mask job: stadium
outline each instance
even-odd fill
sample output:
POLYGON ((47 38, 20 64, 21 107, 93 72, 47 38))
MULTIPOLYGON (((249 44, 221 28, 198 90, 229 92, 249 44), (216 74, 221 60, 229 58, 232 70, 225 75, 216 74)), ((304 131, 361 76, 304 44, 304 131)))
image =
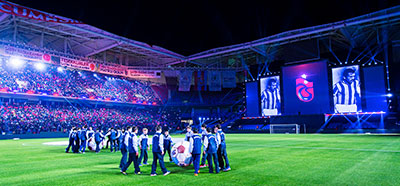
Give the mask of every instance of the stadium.
MULTIPOLYGON (((397 71, 400 67, 400 5, 388 3, 372 10, 365 10, 363 14, 329 22, 282 30, 256 39, 213 47, 217 40, 211 36, 212 28, 206 28, 211 45, 205 51, 199 45, 187 50, 184 46, 177 52, 159 46, 136 40, 124 34, 117 34, 86 23, 84 21, 55 14, 64 7, 60 4, 53 12, 27 6, 29 2, 0 0, 0 185, 261 185, 400 185, 400 133, 400 75, 397 71)), ((221 26, 219 21, 225 16, 215 16, 211 19, 222 28, 223 36, 230 37, 228 26, 221 26)), ((93 23, 98 21, 117 26, 121 22, 93 19, 93 23)), ((37 6, 47 10, 54 9, 38 2, 37 6)), ((167 38, 174 34, 155 30, 167 38)), ((162 36, 145 36, 157 40, 162 36)), ((206 10, 214 11, 209 2, 206 10)), ((277 22, 273 27, 285 26, 277 22)), ((77 11, 70 14, 85 15, 77 11)))

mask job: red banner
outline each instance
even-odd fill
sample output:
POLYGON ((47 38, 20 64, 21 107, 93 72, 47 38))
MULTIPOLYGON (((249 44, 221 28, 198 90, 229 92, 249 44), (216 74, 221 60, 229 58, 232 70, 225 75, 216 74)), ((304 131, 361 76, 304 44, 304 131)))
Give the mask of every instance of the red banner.
POLYGON ((66 18, 52 14, 47 13, 18 5, 13 3, 1 0, 0 1, 0 12, 1 12, 21 17, 37 20, 49 22, 61 23, 68 24, 82 24, 82 22, 75 20, 67 18, 66 18))
POLYGON ((51 55, 45 53, 23 49, 17 47, 11 46, 0 45, 0 55, 9 56, 13 56, 28 60, 44 62, 51 63, 62 66, 82 70, 96 72, 113 75, 129 77, 134 78, 161 78, 161 70, 148 70, 126 69, 129 67, 118 64, 107 63, 99 64, 95 62, 90 62, 79 59, 75 59, 57 56, 51 55))
POLYGON ((64 58, 60 58, 60 65, 63 66, 64 66, 77 69, 91 71, 96 71, 97 69, 97 65, 95 63, 87 62, 79 60, 64 58))
POLYGON ((126 69, 127 68, 121 65, 104 64, 100 64, 99 67, 99 72, 102 73, 108 74, 115 75, 125 76, 126 69))
POLYGON ((1 47, 0 45, 0 53, 7 56, 14 56, 29 60, 37 61, 41 61, 49 63, 51 63, 51 57, 49 54, 45 54, 45 53, 27 50, 11 46, 5 46, 1 47))
POLYGON ((160 78, 161 76, 161 71, 153 70, 142 70, 132 69, 128 69, 127 72, 127 76, 133 78, 160 78))

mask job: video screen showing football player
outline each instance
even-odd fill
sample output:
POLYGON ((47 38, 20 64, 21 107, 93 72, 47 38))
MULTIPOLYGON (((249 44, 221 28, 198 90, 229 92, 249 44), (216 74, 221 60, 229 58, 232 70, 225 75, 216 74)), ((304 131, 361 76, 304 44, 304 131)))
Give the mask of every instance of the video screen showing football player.
POLYGON ((333 77, 334 80, 337 79, 336 83, 334 83, 333 91, 334 105, 335 109, 335 113, 352 112, 361 112, 361 97, 360 84, 358 72, 358 66, 353 66, 351 67, 344 67, 333 69, 333 76, 337 76, 337 75, 341 74, 341 78, 333 77))
POLYGON ((280 92, 279 87, 279 76, 275 77, 271 77, 267 78, 261 80, 261 83, 262 89, 264 88, 261 93, 261 100, 262 116, 275 115, 279 115, 281 114, 280 110, 281 104, 280 92))

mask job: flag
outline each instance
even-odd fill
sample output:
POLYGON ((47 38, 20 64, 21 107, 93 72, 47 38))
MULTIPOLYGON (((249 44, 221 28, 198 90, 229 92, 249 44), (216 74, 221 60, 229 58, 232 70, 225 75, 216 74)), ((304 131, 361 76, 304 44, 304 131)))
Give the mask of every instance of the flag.
POLYGON ((219 71, 210 71, 209 74, 208 78, 209 84, 209 90, 212 91, 221 91, 221 72, 219 71))
POLYGON ((223 88, 235 88, 236 86, 236 72, 234 71, 226 71, 222 73, 222 78, 223 88))
POLYGON ((206 91, 207 89, 207 71, 195 71, 194 74, 194 90, 202 91, 206 91))
POLYGON ((190 91, 190 87, 192 79, 192 71, 179 71, 179 91, 190 91))
POLYGON ((51 58, 51 62, 58 65, 60 64, 60 57, 56 56, 53 56, 52 54, 51 58))

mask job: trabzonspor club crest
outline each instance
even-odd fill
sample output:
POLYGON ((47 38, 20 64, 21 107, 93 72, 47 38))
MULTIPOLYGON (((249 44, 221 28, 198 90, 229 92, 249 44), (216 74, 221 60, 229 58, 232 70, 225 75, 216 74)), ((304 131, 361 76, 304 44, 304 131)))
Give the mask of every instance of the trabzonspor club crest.
POLYGON ((303 74, 301 77, 296 79, 296 94, 299 99, 304 102, 309 102, 313 100, 314 96, 313 82, 307 81, 306 79, 306 75, 303 74))

